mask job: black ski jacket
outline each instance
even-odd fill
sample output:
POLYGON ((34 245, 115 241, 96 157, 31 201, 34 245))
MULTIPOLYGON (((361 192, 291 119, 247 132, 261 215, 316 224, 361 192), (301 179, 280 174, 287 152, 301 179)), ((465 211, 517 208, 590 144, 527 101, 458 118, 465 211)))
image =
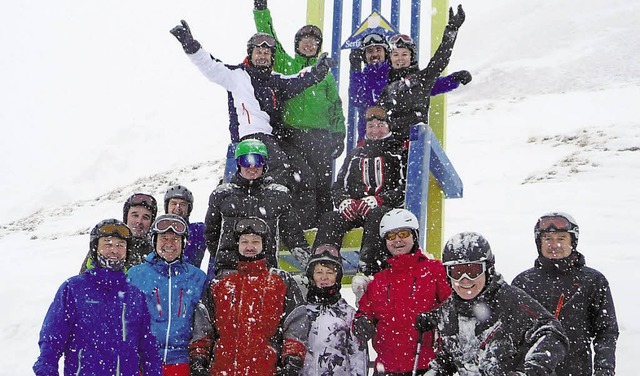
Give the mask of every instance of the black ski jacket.
POLYGON ((536 301, 521 290, 507 284, 500 274, 487 272, 487 285, 484 291, 472 300, 461 300, 455 292, 436 310, 438 319, 436 334, 441 346, 435 358, 429 365, 429 370, 425 375, 463 375, 506 376, 513 372, 522 372, 527 375, 554 375, 553 370, 564 357, 567 351, 568 341, 559 322, 536 301))
POLYGON ((417 66, 397 70, 391 69, 390 74, 390 83, 384 88, 377 104, 387 110, 390 128, 399 139, 405 141, 409 139, 410 126, 421 122, 428 123, 431 90, 443 71, 447 67, 458 32, 446 26, 442 41, 426 68, 418 70, 417 66))
POLYGON ((619 332, 614 305, 608 281, 599 271, 585 266, 585 258, 581 253, 574 251, 565 259, 553 260, 540 256, 535 262, 535 266, 518 275, 513 281, 513 285, 521 288, 538 301, 558 318, 564 328, 570 343, 569 352, 564 361, 555 369, 558 376, 577 375, 613 375, 615 370, 615 356, 616 344, 619 332), (592 370, 592 343, 595 353, 592 370))
POLYGON ((271 235, 262 246, 265 253, 268 267, 277 267, 277 248, 281 239, 289 249, 308 246, 296 214, 291 211, 291 197, 288 190, 285 186, 274 183, 271 177, 263 177, 253 180, 248 180, 240 176, 239 172, 234 175, 229 183, 220 185, 210 194, 208 210, 205 219, 205 237, 211 257, 215 259, 216 270, 227 269, 237 269, 238 253, 238 245, 233 234, 233 227, 238 219, 251 216, 259 217, 265 220, 270 227, 271 235))

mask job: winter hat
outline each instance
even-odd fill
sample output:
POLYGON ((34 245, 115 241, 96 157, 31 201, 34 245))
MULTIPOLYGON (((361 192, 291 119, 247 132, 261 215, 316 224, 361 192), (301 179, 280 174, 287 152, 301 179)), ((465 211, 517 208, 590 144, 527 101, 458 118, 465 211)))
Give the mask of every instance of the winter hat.
POLYGON ((322 32, 320 28, 314 25, 305 25, 296 32, 294 39, 294 48, 297 55, 303 55, 299 50, 298 46, 301 39, 305 37, 311 37, 319 41, 318 48, 315 57, 317 57, 320 52, 322 47, 323 37, 322 32))
POLYGON ((185 187, 180 185, 171 186, 167 191, 164 196, 164 210, 166 214, 168 211, 168 206, 169 202, 172 198, 176 198, 184 200, 188 203, 187 218, 189 217, 193 208, 194 197, 191 191, 185 187))
POLYGON ((127 256, 128 256, 132 238, 132 232, 126 224, 116 219, 105 219, 96 224, 90 232, 90 255, 93 264, 103 268, 116 269, 120 266, 120 270, 124 265, 124 261, 127 259, 122 260, 121 265, 113 265, 109 262, 99 257, 97 250, 98 250, 98 239, 104 237, 116 237, 125 240, 127 243, 127 256))
POLYGON ((157 213, 157 203, 154 197, 148 194, 140 193, 135 193, 128 198, 125 202, 123 208, 123 222, 127 222, 128 213, 130 208, 133 206, 143 206, 150 210, 152 214, 152 221, 155 220, 157 213))
POLYGON ((572 216, 563 212, 551 212, 543 215, 538 219, 534 227, 534 236, 537 249, 539 254, 541 254, 541 235, 546 232, 567 232, 571 235, 572 241, 572 250, 576 252, 579 235, 579 226, 572 216))
POLYGON ((341 297, 340 291, 343 274, 342 258, 337 247, 330 244, 324 244, 316 247, 310 259, 306 269, 306 275, 309 281, 309 289, 307 293, 307 300, 312 303, 325 304, 332 304, 338 301, 341 297), (334 267, 336 272, 336 282, 333 286, 323 287, 316 286, 313 278, 315 267, 319 264, 328 267, 334 267))

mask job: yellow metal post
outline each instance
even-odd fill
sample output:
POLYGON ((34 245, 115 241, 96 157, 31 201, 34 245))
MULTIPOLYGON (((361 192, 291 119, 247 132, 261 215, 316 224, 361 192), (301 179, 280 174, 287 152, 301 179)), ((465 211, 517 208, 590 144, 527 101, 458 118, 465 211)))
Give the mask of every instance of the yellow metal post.
POLYGON ((307 12, 306 23, 308 24, 315 25, 323 29, 324 21, 324 14, 325 0, 307 0, 307 12))
MULTIPOLYGON (((444 229, 444 196, 438 183, 431 175, 429 179, 428 203, 426 251, 430 253, 440 260, 443 245, 444 229)), ((431 98, 429 120, 429 124, 435 135, 445 150, 446 147, 446 117, 447 113, 446 98, 445 94, 431 98)), ((448 10, 449 6, 447 0, 432 0, 431 37, 431 55, 432 57, 441 42, 444 29, 448 21, 448 10)), ((446 69, 442 74, 446 76, 446 69)))

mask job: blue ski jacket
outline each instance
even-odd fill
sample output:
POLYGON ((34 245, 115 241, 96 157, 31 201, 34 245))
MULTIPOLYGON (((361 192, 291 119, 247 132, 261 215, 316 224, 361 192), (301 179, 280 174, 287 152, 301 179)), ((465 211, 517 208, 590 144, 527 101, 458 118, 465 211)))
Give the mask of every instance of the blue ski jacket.
POLYGON ((39 339, 40 354, 33 368, 35 375, 58 375, 58 364, 60 357, 64 355, 64 375, 105 375, 136 376, 161 375, 162 371, 155 340, 150 327, 150 318, 143 294, 135 287, 127 283, 125 274, 100 268, 92 268, 77 276, 71 277, 62 284, 58 290, 44 320, 39 339))
POLYGON ((127 274, 129 282, 140 289, 145 295, 148 309, 151 315, 151 329, 158 343, 158 352, 164 364, 180 364, 189 362, 189 345, 195 308, 200 300, 204 287, 206 275, 203 271, 179 259, 169 264, 154 252, 147 256, 145 263, 133 267, 127 274))

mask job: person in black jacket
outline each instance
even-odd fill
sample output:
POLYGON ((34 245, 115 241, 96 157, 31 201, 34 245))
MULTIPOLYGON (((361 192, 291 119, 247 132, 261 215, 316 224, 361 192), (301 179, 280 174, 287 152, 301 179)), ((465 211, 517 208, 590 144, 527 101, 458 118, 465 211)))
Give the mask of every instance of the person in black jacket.
POLYGON ((233 227, 237 219, 252 216, 260 218, 268 223, 271 233, 263 246, 268 267, 278 268, 277 251, 281 239, 301 264, 305 267, 311 252, 298 221, 297 216, 292 210, 291 195, 285 186, 275 183, 271 176, 265 176, 265 172, 268 168, 268 153, 266 147, 261 141, 253 139, 245 139, 237 145, 235 154, 238 170, 229 183, 219 185, 210 195, 208 209, 205 219, 205 237, 210 256, 208 272, 208 280, 223 277, 228 271, 237 269, 238 253, 238 246, 233 234, 233 227))
MULTIPOLYGON (((390 58, 392 68, 389 73, 389 83, 383 90, 377 104, 387 110, 391 130, 401 140, 405 141, 409 139, 410 126, 421 122, 428 123, 431 90, 448 64, 459 28, 465 20, 465 14, 460 4, 455 15, 453 9, 449 8, 449 20, 443 34, 442 41, 426 68, 419 71, 415 43, 408 35, 398 34, 388 40, 391 49, 390 58)), ((463 79, 468 82, 470 77, 463 79)))
POLYGON ((363 145, 352 150, 346 158, 332 187, 332 195, 337 211, 328 212, 321 217, 314 246, 330 244, 340 249, 342 242, 342 238, 347 231, 356 227, 363 226, 364 230, 361 248, 359 270, 368 276, 381 270, 386 259, 390 257, 384 241, 378 234, 378 228, 382 216, 392 209, 404 206, 406 178, 407 150, 404 143, 394 138, 388 126, 385 110, 380 107, 371 107, 366 112, 366 133, 363 145))
POLYGON ((534 267, 519 274, 513 281, 513 285, 521 288, 538 301, 558 318, 565 329, 570 342, 569 352, 564 362, 560 363, 556 369, 557 376, 580 375, 595 375, 602 376, 615 375, 615 358, 616 344, 619 333, 614 305, 608 281, 599 271, 585 266, 585 258, 577 249, 579 227, 571 215, 559 212, 546 213, 538 219, 534 228, 534 232, 538 255, 534 267))
POLYGON ((554 375, 554 368, 563 360, 568 349, 568 341, 561 325, 545 308, 519 288, 510 286, 495 269, 495 259, 488 242, 482 235, 474 232, 463 232, 453 236, 444 246, 442 260, 446 268, 448 280, 454 292, 438 309, 418 315, 415 328, 422 333, 435 328, 440 347, 425 374, 430 376, 459 374, 464 375, 554 375))

